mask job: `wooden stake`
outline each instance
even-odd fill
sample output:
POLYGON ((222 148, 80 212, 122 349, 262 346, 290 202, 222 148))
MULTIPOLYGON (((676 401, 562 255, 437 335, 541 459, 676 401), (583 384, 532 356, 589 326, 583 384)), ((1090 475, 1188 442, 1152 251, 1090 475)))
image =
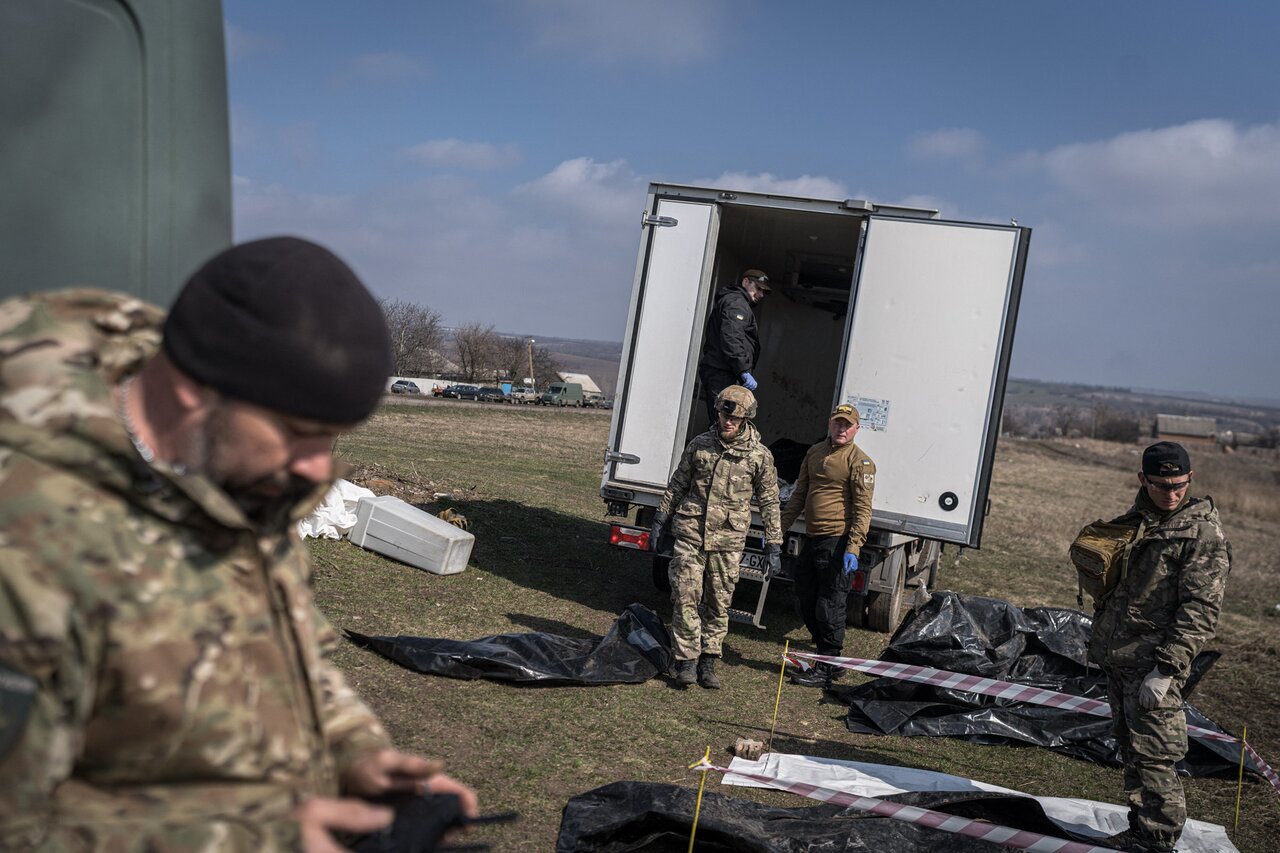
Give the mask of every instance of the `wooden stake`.
POLYGON ((775 731, 779 707, 781 691, 785 675, 787 658, 789 651, 789 638, 784 645, 784 650, 775 700, 775 705, 769 738, 766 747, 766 752, 771 752, 772 739, 775 731))
POLYGON ((1241 747, 1241 752, 1239 769, 1237 798, 1233 833, 1237 832, 1238 828, 1240 808, 1242 788, 1243 772, 1245 757, 1245 745, 1247 741, 1247 727, 1242 728, 1241 747))
POLYGON ((693 853, 697 827, 700 814, 700 810, 707 773, 710 766, 709 758, 710 750, 709 744, 702 759, 688 766, 692 769, 703 767, 695 808, 688 849, 688 853, 693 853))

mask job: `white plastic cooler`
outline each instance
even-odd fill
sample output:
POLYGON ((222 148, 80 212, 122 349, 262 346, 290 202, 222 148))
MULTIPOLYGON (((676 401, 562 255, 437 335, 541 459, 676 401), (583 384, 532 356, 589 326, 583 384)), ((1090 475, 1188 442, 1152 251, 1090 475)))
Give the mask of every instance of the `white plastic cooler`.
POLYGON ((357 521, 350 534, 350 541, 359 546, 433 573, 445 575, 462 572, 466 567, 475 539, 474 535, 417 508, 394 496, 379 496, 360 500, 356 509, 357 521))

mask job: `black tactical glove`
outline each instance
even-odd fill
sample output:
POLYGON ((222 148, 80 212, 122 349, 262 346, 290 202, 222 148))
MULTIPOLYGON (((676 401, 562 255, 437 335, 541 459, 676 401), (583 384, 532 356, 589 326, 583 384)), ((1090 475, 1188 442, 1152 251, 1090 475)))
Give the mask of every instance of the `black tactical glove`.
POLYGON ((781 571, 781 545, 776 543, 770 543, 765 546, 765 552, 767 563, 767 574, 770 578, 778 576, 781 571))
POLYGON ((656 512, 654 516, 650 531, 650 550, 655 553, 659 553, 659 543, 661 535, 669 520, 669 513, 661 512, 656 512))

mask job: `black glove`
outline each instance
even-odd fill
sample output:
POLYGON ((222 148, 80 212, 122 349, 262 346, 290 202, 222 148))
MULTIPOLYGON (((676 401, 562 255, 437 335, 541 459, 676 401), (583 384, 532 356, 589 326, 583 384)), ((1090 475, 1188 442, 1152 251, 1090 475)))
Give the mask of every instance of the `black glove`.
POLYGON ((659 553, 659 542, 663 531, 669 521, 669 517, 668 513, 662 512, 656 512, 654 516, 650 531, 650 550, 655 553, 659 553))
POLYGON ((765 546, 765 552, 767 563, 767 575, 772 578, 778 576, 781 572, 781 545, 776 543, 770 543, 765 546))

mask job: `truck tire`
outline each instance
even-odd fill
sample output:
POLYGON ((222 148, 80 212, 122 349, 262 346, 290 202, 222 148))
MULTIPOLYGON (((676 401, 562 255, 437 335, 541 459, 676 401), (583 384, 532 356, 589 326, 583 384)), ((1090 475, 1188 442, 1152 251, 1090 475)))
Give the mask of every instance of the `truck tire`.
POLYGON ((669 569, 671 557, 658 555, 654 555, 652 559, 652 578, 654 586, 661 592, 669 594, 671 590, 669 574, 669 569))
POLYGON ((895 580, 892 590, 882 592, 876 591, 865 593, 866 604, 865 627, 878 632, 891 633, 897 629, 902 616, 902 605, 905 598, 904 590, 907 570, 905 553, 902 548, 897 548, 886 558, 898 561, 895 580))
POLYGON ((924 585, 931 593, 935 588, 940 571, 942 544, 935 540, 926 540, 919 555, 915 573, 916 585, 924 585))

